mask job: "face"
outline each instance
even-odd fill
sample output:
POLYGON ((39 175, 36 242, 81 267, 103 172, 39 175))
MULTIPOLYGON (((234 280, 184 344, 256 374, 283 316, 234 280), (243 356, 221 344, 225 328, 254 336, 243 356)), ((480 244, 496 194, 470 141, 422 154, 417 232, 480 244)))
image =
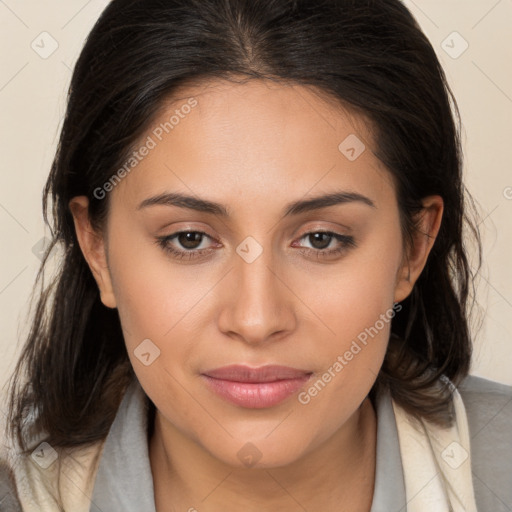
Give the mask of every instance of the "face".
POLYGON ((105 233, 106 266, 94 271, 105 305, 118 308, 128 352, 136 374, 165 424, 223 462, 240 467, 245 450, 262 454, 260 464, 269 467, 285 465, 309 453, 343 428, 358 409, 374 383, 386 351, 394 302, 402 300, 411 291, 410 271, 403 268, 403 242, 394 186, 389 173, 375 157, 368 123, 306 88, 255 81, 241 85, 219 81, 191 88, 163 110, 136 147, 140 157, 109 194, 110 208, 105 233))

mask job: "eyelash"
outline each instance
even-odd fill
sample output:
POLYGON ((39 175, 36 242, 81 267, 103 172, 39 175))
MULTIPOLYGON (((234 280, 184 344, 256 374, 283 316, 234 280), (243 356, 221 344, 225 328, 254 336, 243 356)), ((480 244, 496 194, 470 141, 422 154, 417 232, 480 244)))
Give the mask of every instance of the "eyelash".
MULTIPOLYGON (((202 249, 180 250, 176 249, 170 245, 170 242, 181 234, 188 233, 193 233, 202 235, 213 240, 213 237, 202 231, 196 230, 184 230, 172 234, 155 238, 157 245, 174 258, 191 260, 200 258, 206 253, 211 252, 212 248, 202 249)), ((301 240, 311 235, 321 233, 329 236, 337 240, 342 245, 335 249, 314 249, 301 247, 299 250, 300 254, 309 255, 314 252, 318 259, 340 255, 351 248, 356 246, 355 240, 352 236, 344 235, 330 231, 317 230, 308 232, 301 236, 298 240, 301 240)))

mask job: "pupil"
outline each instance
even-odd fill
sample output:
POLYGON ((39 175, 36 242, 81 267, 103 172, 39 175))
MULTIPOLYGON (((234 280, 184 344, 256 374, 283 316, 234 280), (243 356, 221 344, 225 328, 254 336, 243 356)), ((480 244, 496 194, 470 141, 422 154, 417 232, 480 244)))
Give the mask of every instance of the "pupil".
POLYGON ((196 244, 201 241, 201 237, 202 237, 201 233, 195 232, 184 232, 186 233, 181 233, 179 236, 179 241, 180 243, 183 247, 192 249, 196 248, 196 244))
POLYGON ((331 236, 325 233, 315 233, 312 235, 314 242, 312 242, 312 244, 315 248, 323 249, 329 246, 331 236), (326 239, 322 245, 322 237, 325 237, 326 239), (320 246, 316 245, 316 241, 317 242, 320 241, 320 246))

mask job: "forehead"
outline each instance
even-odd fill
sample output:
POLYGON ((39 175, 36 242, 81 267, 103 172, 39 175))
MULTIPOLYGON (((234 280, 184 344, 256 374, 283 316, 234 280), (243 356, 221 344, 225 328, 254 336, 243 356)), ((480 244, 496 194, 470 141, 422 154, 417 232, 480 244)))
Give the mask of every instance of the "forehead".
POLYGON ((295 83, 277 82, 267 79, 251 79, 240 83, 225 80, 216 79, 179 89, 163 105, 152 126, 158 127, 159 123, 169 120, 171 113, 188 110, 186 104, 193 98, 197 105, 180 118, 180 122, 185 118, 194 118, 189 124, 199 121, 209 135, 219 140, 228 136, 231 145, 250 146, 244 136, 248 133, 257 138, 253 145, 259 140, 275 140, 275 135, 279 136, 277 141, 286 142, 285 137, 299 136, 304 142, 318 143, 324 139, 327 145, 344 134, 356 133, 368 143, 373 143, 371 136, 372 122, 361 113, 356 113, 354 108, 345 104, 331 94, 314 87, 295 83), (331 136, 326 139, 327 131, 331 136))
POLYGON ((172 189, 209 196, 222 194, 222 198, 251 194, 268 200, 268 193, 302 196, 314 188, 345 185, 349 188, 385 187, 390 185, 388 174, 373 153, 372 125, 367 119, 318 89, 302 85, 278 83, 267 80, 251 80, 240 84, 219 79, 178 89, 162 106, 159 112, 135 146, 135 151, 145 145, 151 148, 116 189, 115 193, 132 202, 143 196, 172 189))

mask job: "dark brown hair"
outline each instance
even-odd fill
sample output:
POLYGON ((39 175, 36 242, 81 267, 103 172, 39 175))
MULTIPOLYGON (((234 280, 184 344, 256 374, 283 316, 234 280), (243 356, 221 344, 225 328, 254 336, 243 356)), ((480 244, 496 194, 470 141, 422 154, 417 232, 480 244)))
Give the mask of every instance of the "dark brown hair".
POLYGON ((124 344, 118 313, 102 305, 97 287, 79 247, 68 203, 73 196, 85 195, 89 198, 91 222, 100 228, 108 213, 109 200, 97 198, 93 191, 109 180, 162 106, 182 86, 215 78, 234 80, 265 78, 312 87, 369 118, 375 135, 376 155, 385 165, 395 180, 404 240, 411 240, 422 198, 438 193, 444 200, 444 219, 424 271, 392 322, 389 350, 372 392, 388 387, 396 401, 411 413, 441 424, 450 423, 450 390, 439 376, 444 375, 457 384, 469 371, 471 349, 468 315, 473 279, 464 242, 463 226, 481 248, 476 226, 466 219, 466 193, 463 185, 458 114, 454 100, 434 50, 408 10, 397 0, 112 0, 89 35, 74 70, 59 145, 44 192, 42 212, 54 238, 39 273, 40 292, 29 335, 11 383, 9 432, 26 449, 33 433, 45 432, 47 441, 54 446, 73 447, 105 438, 126 386, 133 375, 124 344), (53 245, 63 249, 62 267, 50 284, 45 286, 43 272, 53 245))

